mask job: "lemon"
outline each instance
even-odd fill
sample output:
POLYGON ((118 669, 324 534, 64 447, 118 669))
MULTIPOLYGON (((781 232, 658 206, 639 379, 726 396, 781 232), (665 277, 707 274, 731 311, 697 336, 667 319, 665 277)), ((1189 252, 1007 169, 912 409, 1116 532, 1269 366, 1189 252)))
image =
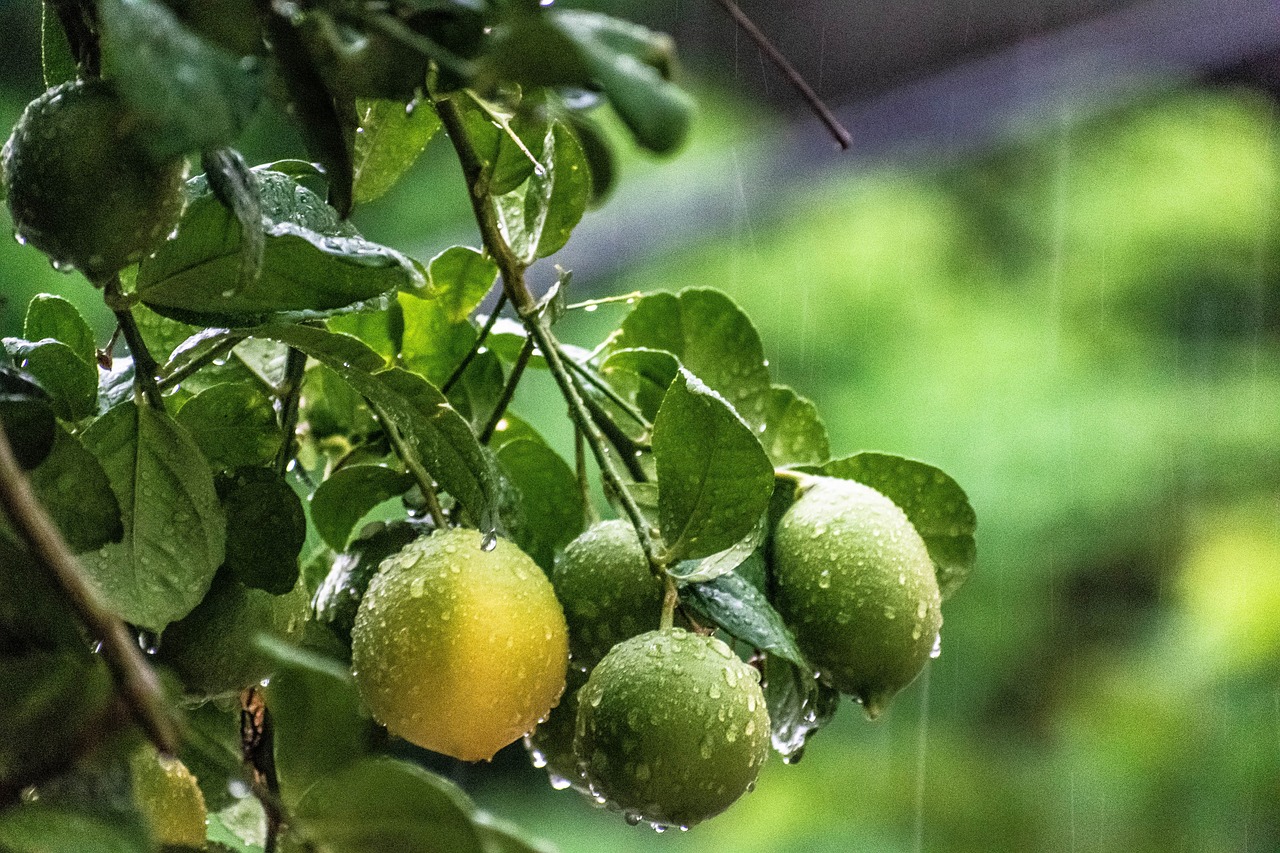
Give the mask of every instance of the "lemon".
POLYGON ((942 622, 939 591, 933 566, 923 539, 900 508, 878 491, 854 481, 817 477, 780 519, 773 540, 774 605, 792 630, 802 651, 833 686, 859 700, 870 717, 878 716, 891 698, 917 676, 931 656, 942 622))
POLYGON ((490 759, 496 751, 531 731, 549 712, 564 690, 568 658, 567 626, 549 581, 534 561, 508 540, 496 539, 487 551, 478 531, 453 528, 416 540, 382 562, 358 609, 352 632, 353 673, 362 697, 376 719, 396 735, 422 747, 467 761, 490 759))
POLYGON ((160 844, 203 849, 206 839, 206 804, 196 779, 182 762, 159 754, 154 747, 147 745, 131 755, 129 761, 134 799, 155 840, 160 844))
POLYGON ((574 749, 593 791, 623 813, 632 824, 647 820, 655 825, 689 827, 725 810, 753 785, 767 755, 770 739, 770 722, 757 671, 737 658, 723 642, 676 628, 648 632, 616 645, 594 670, 579 694, 574 749))
POLYGON ((628 521, 610 520, 595 524, 572 541, 557 558, 550 578, 564 609, 569 631, 571 657, 580 668, 589 668, 599 661, 615 644, 659 625, 664 591, 663 582, 652 573, 636 532, 628 521))
POLYGON ((174 227, 181 211, 185 165, 181 157, 157 162, 144 152, 133 117, 107 82, 96 79, 66 83, 49 90, 28 105, 0 153, 0 167, 7 187, 9 207, 20 239, 44 251, 57 266, 74 266, 92 281, 99 282, 138 260, 157 247, 174 227))
POLYGON ((277 596, 220 576, 200 604, 187 616, 167 627, 161 635, 157 659, 176 671, 188 692, 196 695, 211 696, 237 692, 266 678, 271 673, 271 662, 254 644, 256 633, 265 632, 284 638, 298 638, 305 627, 310 605, 301 583, 286 595, 277 596))

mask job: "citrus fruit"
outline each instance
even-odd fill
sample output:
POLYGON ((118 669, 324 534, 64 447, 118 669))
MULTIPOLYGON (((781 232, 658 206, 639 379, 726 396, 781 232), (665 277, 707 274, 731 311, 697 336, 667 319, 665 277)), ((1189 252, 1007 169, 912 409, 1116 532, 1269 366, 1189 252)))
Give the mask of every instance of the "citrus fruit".
POLYGON ((770 722, 757 671, 737 658, 722 641, 676 628, 647 632, 616 645, 595 668, 579 694, 574 750, 594 793, 625 813, 629 822, 649 821, 655 825, 688 827, 722 812, 752 786, 767 755, 770 738, 770 722))
POLYGON ((653 574, 634 528, 628 521, 610 520, 597 523, 573 540, 557 558, 551 576, 552 583, 565 611, 572 659, 581 668, 589 668, 602 659, 614 644, 659 626, 664 590, 662 581, 653 574))
POLYGON ((7 186, 8 204, 20 239, 44 251, 56 265, 74 266, 96 283, 137 261, 160 244, 175 225, 181 211, 185 163, 180 157, 158 162, 149 156, 140 142, 135 119, 107 82, 95 79, 66 83, 47 91, 27 106, 0 154, 0 168, 7 186))
POLYGON ((931 655, 942 621, 936 576, 925 543, 901 509, 881 493, 855 481, 821 477, 814 479, 780 519, 773 540, 774 605, 792 630, 802 651, 833 686, 859 700, 870 717, 876 717, 892 697, 915 678, 931 655))
POLYGON ((204 849, 206 840, 206 807, 204 798, 196 779, 181 761, 161 755, 148 744, 132 754, 129 761, 134 799, 155 840, 161 844, 204 849))
POLYGON ((298 637, 305 627, 309 610, 305 588, 300 584, 284 596, 276 596, 259 589, 247 587, 229 578, 219 577, 199 605, 187 616, 167 627, 162 634, 156 659, 176 670, 188 693, 209 696, 237 692, 270 676, 272 662, 256 647, 255 638, 260 631, 282 637, 298 637))
POLYGON ((495 539, 486 551, 480 532, 451 528, 416 540, 382 562, 358 609, 352 631, 352 663, 356 683, 373 716, 393 733, 419 746, 467 761, 490 759, 497 750, 532 730, 554 705, 564 689, 568 660, 567 631, 562 610, 549 581, 534 561, 508 540, 495 539))

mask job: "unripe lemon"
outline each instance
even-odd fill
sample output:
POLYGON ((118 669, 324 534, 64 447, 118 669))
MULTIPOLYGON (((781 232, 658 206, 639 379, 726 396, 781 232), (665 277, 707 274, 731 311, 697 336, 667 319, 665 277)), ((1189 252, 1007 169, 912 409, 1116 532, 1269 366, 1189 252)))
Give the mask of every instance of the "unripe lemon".
POLYGON ((894 694, 911 682, 929 659, 942 623, 940 597, 933 565, 922 538, 900 508, 877 490, 853 481, 822 477, 807 488, 781 518, 773 539, 774 605, 792 630, 802 651, 835 688, 858 699, 870 717, 877 716, 894 694))
POLYGON ((574 748, 594 792, 625 814, 629 822, 688 827, 722 812, 752 786, 769 749, 770 722, 757 671, 737 658, 723 642, 676 628, 649 632, 620 643, 595 668, 580 693, 574 748))
POLYGON ((563 606, 569 629, 571 655, 576 665, 582 668, 594 666, 615 644, 643 632, 656 629, 660 623, 664 590, 662 581, 653 574, 634 528, 625 520, 610 520, 597 523, 573 540, 557 558, 550 579, 563 606))
POLYGON ((381 564, 358 609, 352 632, 353 673, 362 696, 375 718, 394 734, 425 748, 468 761, 490 759, 497 750, 532 730, 554 705, 564 689, 568 660, 567 627, 550 583, 535 562, 512 543, 498 538, 487 551, 477 530, 450 529, 417 539, 381 564))
POLYGON ((155 840, 160 844, 203 849, 206 841, 206 824, 207 812, 204 798, 196 779, 181 761, 161 755, 149 745, 132 754, 129 761, 134 799, 155 840))
POLYGON ((288 593, 278 596, 225 577, 218 577, 200 605, 185 617, 167 627, 161 635, 157 659, 175 670, 189 693, 205 696, 233 693, 259 682, 270 675, 273 662, 254 644, 257 633, 268 633, 281 638, 298 638, 306 625, 310 607, 305 588, 300 584, 288 593))
POLYGON ((56 264, 74 266, 95 283, 117 272, 155 249, 174 227, 181 211, 185 164, 181 158, 158 161, 149 156, 141 144, 134 118, 108 83, 97 79, 67 83, 51 89, 27 106, 0 154, 0 165, 8 190, 8 204, 20 239, 44 251, 56 264))

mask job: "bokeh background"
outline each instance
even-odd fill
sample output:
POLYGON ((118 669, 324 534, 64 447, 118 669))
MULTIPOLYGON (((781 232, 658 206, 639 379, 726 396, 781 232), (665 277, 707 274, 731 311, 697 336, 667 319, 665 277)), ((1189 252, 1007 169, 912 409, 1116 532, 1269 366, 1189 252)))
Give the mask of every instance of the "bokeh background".
MULTIPOLYGON (((573 268, 577 297, 704 285, 725 289, 757 322, 775 373, 819 404, 839 455, 869 448, 918 457, 945 468, 966 487, 979 516, 979 565, 967 586, 946 606, 942 657, 874 724, 848 703, 795 766, 771 761, 754 791, 723 816, 686 834, 635 829, 568 792, 553 791, 517 746, 490 765, 446 768, 485 805, 566 851, 877 851, 1068 851, 1264 853, 1280 850, 1280 91, 1280 8, 1268 0, 1072 1, 840 0, 745 4, 851 127, 855 149, 842 154, 713 2, 648 3, 589 2, 675 33, 701 107, 694 140, 672 161, 647 160, 622 148, 619 188, 554 262, 573 268)), ((476 242, 449 152, 434 143, 405 186, 356 216, 365 234, 426 259, 453 242, 476 242)), ((25 301, 37 291, 62 292, 93 318, 104 343, 111 327, 97 295, 82 279, 53 272, 38 251, 0 240, 0 331, 17 334, 25 301)), ((6 128, 39 90, 38 3, 0 0, 0 120, 6 128)), ((283 118, 265 109, 243 145, 252 162, 299 154, 300 144, 283 118)), ((565 320, 566 339, 594 344, 610 319, 607 308, 565 320)), ((548 389, 534 383, 516 401, 526 411, 557 411, 548 389)))

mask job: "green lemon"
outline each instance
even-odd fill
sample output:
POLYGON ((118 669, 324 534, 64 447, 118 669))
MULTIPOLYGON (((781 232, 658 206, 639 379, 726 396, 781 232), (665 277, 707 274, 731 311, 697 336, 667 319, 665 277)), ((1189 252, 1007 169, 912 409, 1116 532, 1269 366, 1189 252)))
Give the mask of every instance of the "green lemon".
POLYGON ((285 638, 297 638, 305 628, 309 611, 308 597, 301 583, 285 595, 277 596, 220 576, 201 603, 187 616, 167 627, 161 636, 156 659, 176 670, 187 691, 195 695, 210 696, 232 693, 257 683, 270 675, 272 662, 254 645, 256 634, 266 632, 285 638))
POLYGON ((160 755, 153 747, 147 745, 130 756, 130 767, 134 800, 158 844, 203 849, 206 841, 206 804, 196 779, 180 760, 160 755))
POLYGON ((923 540, 902 511, 882 493, 856 482, 825 477, 815 478, 780 520, 773 539, 774 605, 794 632, 801 650, 835 688, 860 700, 868 716, 876 717, 894 695, 917 676, 932 654, 942 623, 939 592, 933 565, 923 540))
POLYGON ((97 79, 71 82, 52 88, 28 105, 0 153, 0 166, 8 191, 7 201, 20 239, 44 251, 56 265, 77 267, 92 281, 99 282, 152 252, 175 226, 182 207, 185 164, 181 158, 157 162, 144 152, 134 118, 108 83, 97 79))
POLYGON ((497 538, 487 550, 478 531, 452 528, 416 540, 382 562, 358 609, 352 631, 353 674, 362 696, 375 718, 394 734, 425 748, 468 761, 490 759, 496 751, 531 731, 548 713, 564 691, 568 657, 567 629, 561 607, 542 569, 513 543, 497 538))
POLYGON ((648 821, 657 826, 691 826, 724 811, 754 784, 770 744, 770 722, 757 671, 737 658, 723 642, 676 628, 648 632, 618 644, 596 667, 579 693, 574 749, 594 793, 612 807, 622 810, 629 823, 648 821))
POLYGON ((589 668, 602 659, 615 644, 659 625, 664 591, 662 581, 652 573, 636 532, 628 521, 610 520, 595 524, 572 541, 557 558, 551 576, 557 596, 563 605, 568 626, 572 659, 581 668, 589 668))

